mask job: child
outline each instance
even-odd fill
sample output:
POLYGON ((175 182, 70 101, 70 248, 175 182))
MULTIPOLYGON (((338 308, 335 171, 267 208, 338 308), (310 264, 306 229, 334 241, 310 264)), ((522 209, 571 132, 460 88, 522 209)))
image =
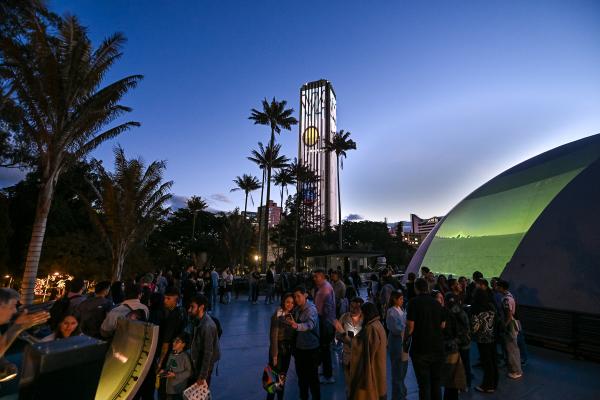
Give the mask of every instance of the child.
POLYGON ((190 356, 185 350, 189 342, 189 336, 185 333, 176 336, 173 342, 172 350, 169 354, 164 370, 159 371, 159 375, 166 377, 166 388, 167 400, 183 400, 182 394, 188 385, 188 379, 191 375, 192 371, 192 366, 190 356))

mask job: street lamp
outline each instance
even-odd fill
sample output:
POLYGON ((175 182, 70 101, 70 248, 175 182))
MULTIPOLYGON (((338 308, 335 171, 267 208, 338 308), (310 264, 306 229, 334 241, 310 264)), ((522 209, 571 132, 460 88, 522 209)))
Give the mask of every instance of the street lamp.
POLYGON ((258 268, 259 260, 260 259, 259 255, 255 255, 254 258, 254 259, 256 263, 256 267, 258 268))
POLYGON ((9 282, 8 287, 11 288, 12 280, 13 282, 13 277, 10 275, 5 275, 5 279, 9 279, 9 282))

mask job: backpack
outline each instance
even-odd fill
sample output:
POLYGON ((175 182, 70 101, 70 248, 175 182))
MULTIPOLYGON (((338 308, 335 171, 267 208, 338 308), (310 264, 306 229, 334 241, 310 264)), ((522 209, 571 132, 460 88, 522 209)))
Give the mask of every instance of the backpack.
POLYGON ((126 304, 121 304, 126 307, 129 311, 125 316, 126 319, 136 320, 144 322, 147 322, 146 314, 144 310, 142 309, 136 309, 134 310, 133 308, 126 304))
POLYGON ((454 313, 456 325, 456 335, 459 347, 464 348, 469 346, 471 342, 471 338, 470 325, 469 320, 464 311, 460 310, 460 312, 454 313))
POLYGON ((80 315, 80 327, 82 332, 87 335, 95 337, 100 337, 100 327, 107 314, 108 308, 102 305, 98 305, 94 307, 90 307, 90 303, 94 299, 87 299, 78 306, 78 312, 80 315))
POLYGON ((215 323, 217 330, 219 340, 220 339, 223 333, 223 330, 220 322, 219 319, 218 319, 212 315, 210 315, 210 317, 213 321, 215 323))

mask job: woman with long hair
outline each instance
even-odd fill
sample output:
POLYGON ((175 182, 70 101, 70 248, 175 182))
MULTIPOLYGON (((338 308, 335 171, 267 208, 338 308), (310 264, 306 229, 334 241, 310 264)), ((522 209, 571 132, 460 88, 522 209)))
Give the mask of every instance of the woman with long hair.
POLYGON ((399 290, 391 292, 386 314, 386 324, 388 331, 388 351, 390 359, 391 368, 392 394, 392 400, 405 400, 407 395, 407 389, 404 382, 408 367, 408 353, 404 351, 403 345, 406 326, 406 315, 403 309, 404 299, 403 292, 399 290))
POLYGON ((458 400, 459 390, 464 390, 466 387, 466 380, 465 369, 462 362, 460 354, 460 345, 461 341, 460 334, 460 323, 459 319, 466 316, 456 297, 453 293, 450 292, 445 295, 444 310, 446 317, 446 322, 443 333, 445 362, 442 371, 442 386, 444 386, 444 400, 458 400))
POLYGON ((477 344, 484 373, 482 384, 475 387, 475 390, 485 393, 492 393, 497 389, 498 381, 498 371, 496 351, 495 347, 496 337, 496 323, 497 317, 495 307, 491 302, 488 294, 485 288, 477 288, 474 293, 471 311, 471 328, 474 340, 477 344))
POLYGON ((62 317, 53 333, 45 337, 40 341, 46 342, 80 335, 79 320, 72 314, 67 314, 62 317))
MULTIPOLYGON (((293 319, 291 313, 294 308, 294 299, 292 293, 285 293, 282 297, 280 305, 271 318, 270 333, 269 364, 279 375, 279 381, 278 390, 276 390, 278 400, 283 400, 285 379, 288 371, 291 359, 293 345, 295 341, 295 331, 288 322, 293 319)), ((268 393, 267 400, 273 400, 275 397, 275 393, 268 393)))

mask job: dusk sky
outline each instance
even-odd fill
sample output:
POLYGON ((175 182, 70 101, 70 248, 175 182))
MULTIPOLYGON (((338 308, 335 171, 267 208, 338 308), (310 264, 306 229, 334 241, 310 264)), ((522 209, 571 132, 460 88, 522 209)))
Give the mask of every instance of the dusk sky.
MULTIPOLYGON (((120 142, 129 157, 140 155, 147 161, 168 160, 167 178, 175 181, 173 192, 178 196, 202 195, 214 209, 227 210, 243 205, 243 193, 230 193, 235 176, 250 172, 259 177, 259 170, 245 158, 259 141, 268 142, 269 129, 253 125, 247 118, 263 97, 285 99, 297 112, 301 84, 323 78, 331 81, 337 94, 338 129, 350 130, 359 150, 350 152, 341 175, 343 215, 356 214, 371 220, 407 220, 411 212, 424 217, 444 214, 470 192, 505 169, 553 147, 600 132, 600 1, 380 1, 141 1, 53 0, 48 3, 54 12, 76 14, 87 27, 95 43, 117 30, 128 36, 124 57, 113 69, 106 82, 130 74, 144 74, 145 80, 123 102, 135 109, 127 118, 142 122, 142 126, 101 147, 94 155, 111 165, 112 147, 120 142)), ((297 157, 298 128, 278 136, 288 157, 297 157)), ((256 205, 261 194, 254 195, 256 205)))

